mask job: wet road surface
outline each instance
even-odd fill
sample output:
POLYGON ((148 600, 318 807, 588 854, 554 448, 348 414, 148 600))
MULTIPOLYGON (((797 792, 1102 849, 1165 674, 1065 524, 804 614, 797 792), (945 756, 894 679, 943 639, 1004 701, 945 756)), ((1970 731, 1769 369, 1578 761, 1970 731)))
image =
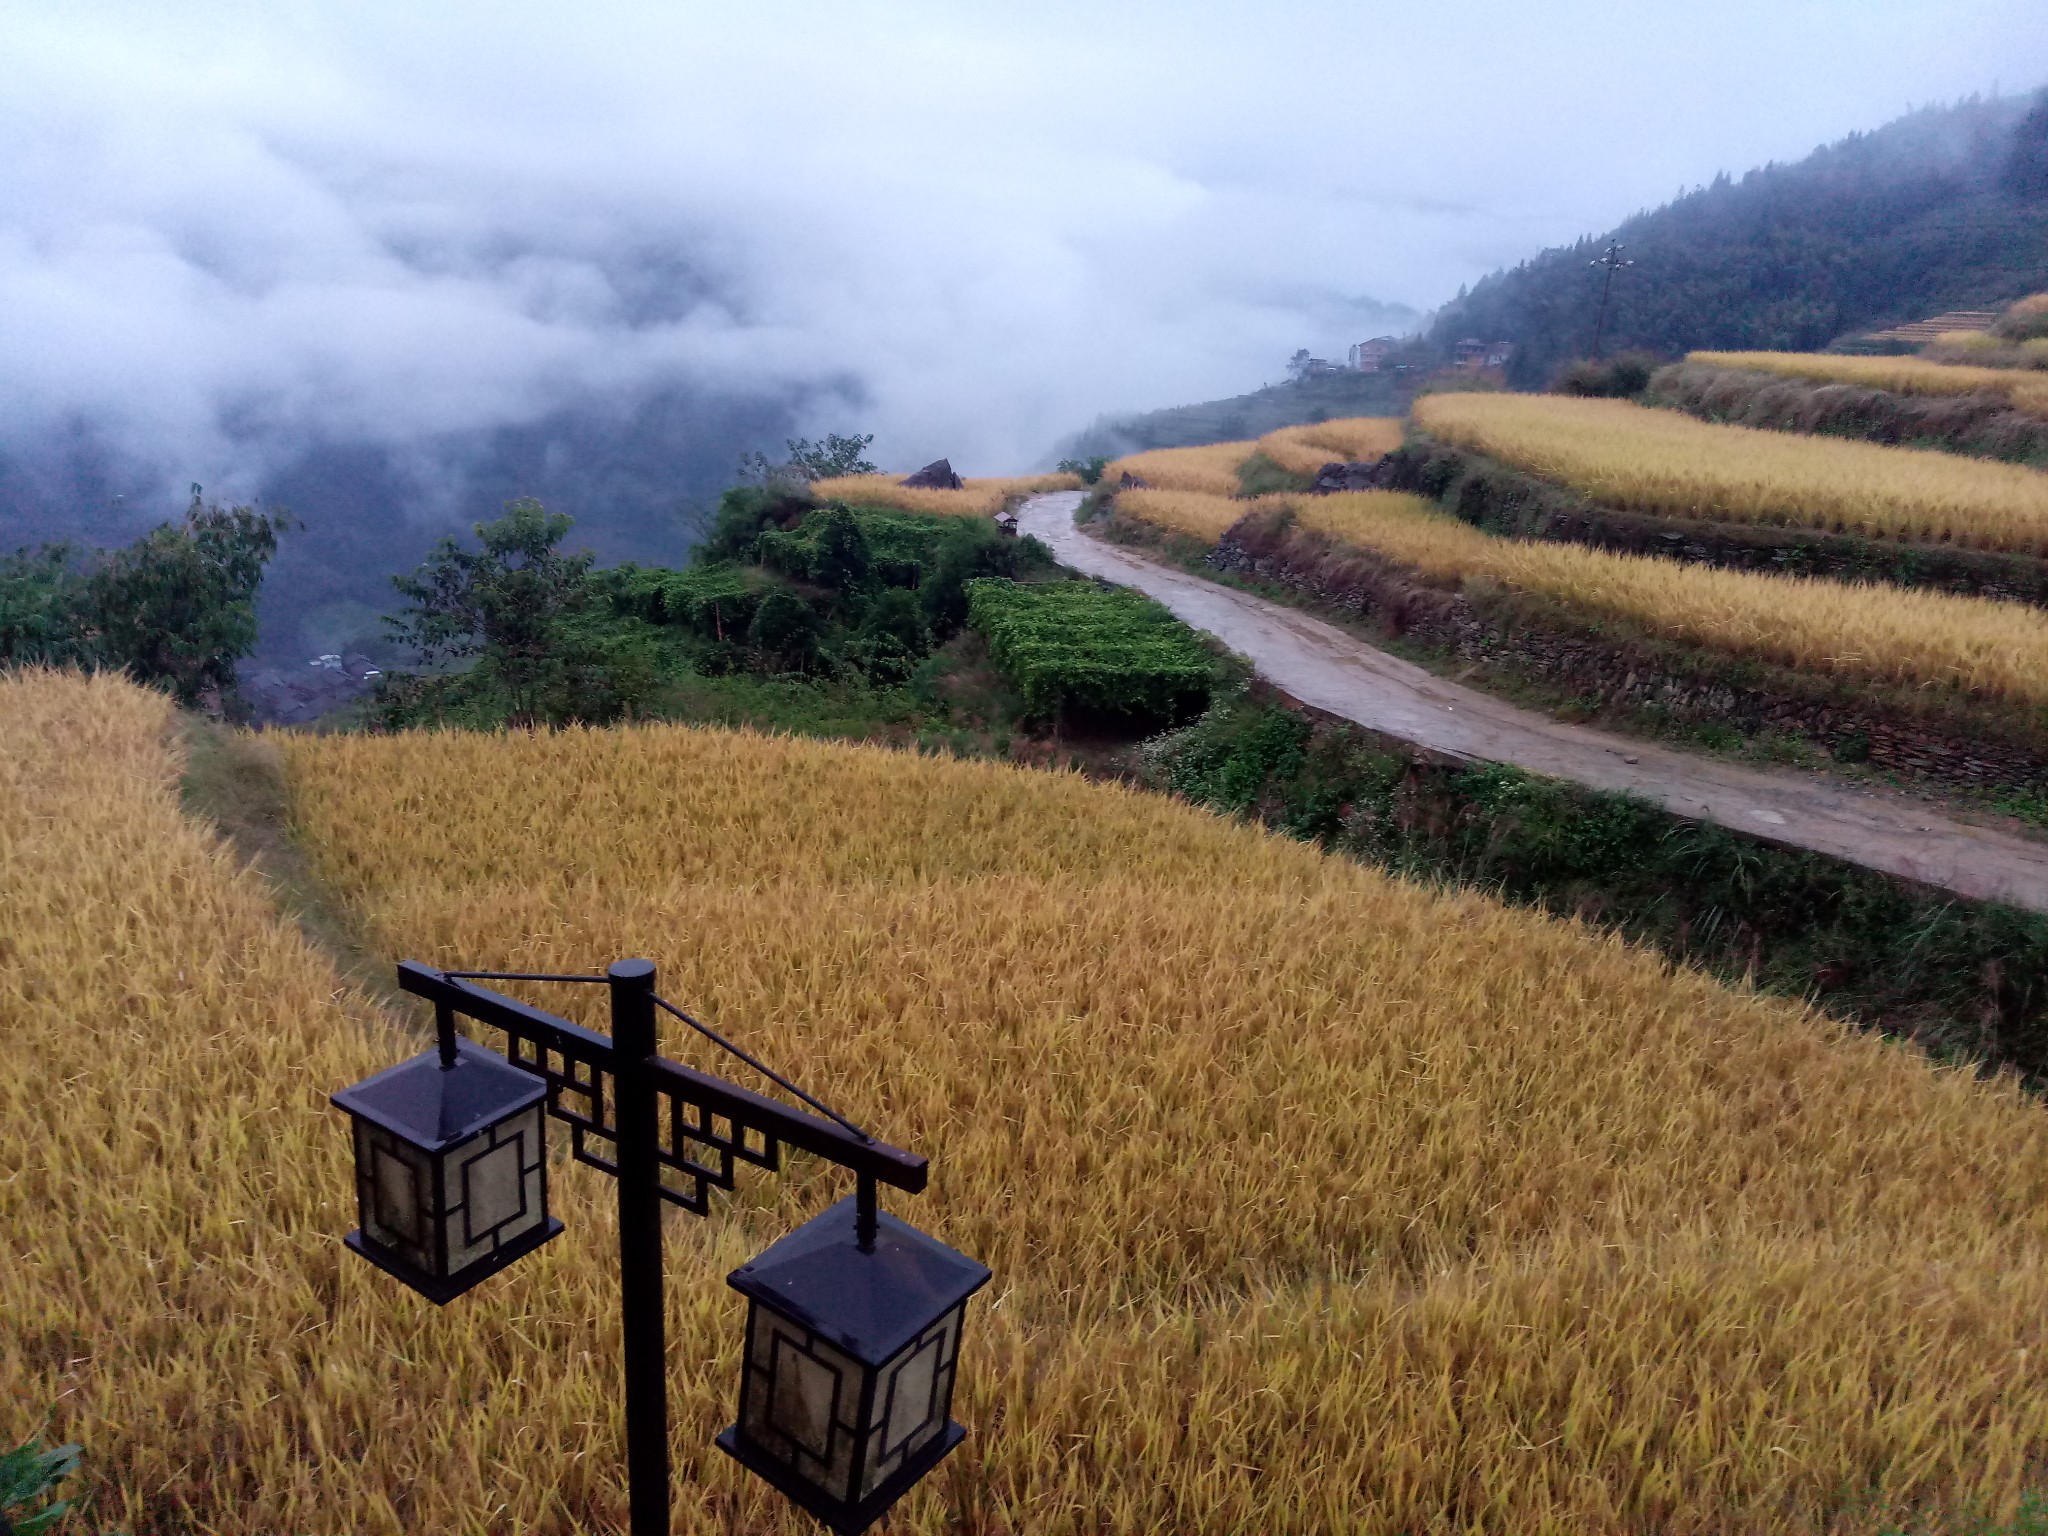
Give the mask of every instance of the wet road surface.
POLYGON ((1018 532, 1039 537, 1070 569, 1141 590, 1250 661, 1262 677, 1301 703, 1443 754, 1499 762, 1599 789, 1631 793, 1671 811, 1981 899, 2048 912, 2048 844, 1953 820, 1922 801, 1794 771, 1774 772, 1688 754, 1658 744, 1568 724, 1443 679, 1308 614, 1149 560, 1140 553, 1084 535, 1072 520, 1083 493, 1057 492, 1031 498, 1019 509, 1018 532))

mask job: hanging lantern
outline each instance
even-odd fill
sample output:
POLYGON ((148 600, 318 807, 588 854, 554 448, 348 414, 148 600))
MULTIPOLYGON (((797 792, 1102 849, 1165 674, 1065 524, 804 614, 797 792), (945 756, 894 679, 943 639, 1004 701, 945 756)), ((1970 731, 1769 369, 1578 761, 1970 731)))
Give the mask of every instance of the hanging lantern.
POLYGON ((842 1536, 858 1536, 965 1438, 950 1412, 965 1303, 990 1277, 990 1269, 886 1213, 873 1213, 870 1235, 858 1230, 856 1197, 846 1198, 730 1274, 729 1283, 750 1301, 737 1422, 718 1437, 717 1445, 842 1536))
POLYGON ((437 1304, 444 1304, 561 1232, 563 1225, 548 1214, 544 1133, 546 1086, 541 1080, 466 1039, 456 1039, 453 1052, 427 1052, 332 1095, 331 1101, 353 1117, 359 1228, 344 1239, 350 1248, 437 1304))

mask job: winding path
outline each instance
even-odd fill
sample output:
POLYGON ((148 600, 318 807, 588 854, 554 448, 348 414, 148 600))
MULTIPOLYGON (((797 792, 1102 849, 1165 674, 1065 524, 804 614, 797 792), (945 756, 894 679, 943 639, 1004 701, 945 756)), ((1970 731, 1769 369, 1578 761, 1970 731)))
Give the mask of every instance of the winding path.
POLYGON ((1817 775, 1759 770, 1561 722, 1445 680, 1305 613, 1190 574, 1086 535, 1072 521, 1082 493, 1057 491, 1031 498, 1019 509, 1018 532, 1037 536, 1070 569, 1138 589, 1247 658, 1263 678, 1304 704, 1440 753, 1473 760, 1496 761, 1603 790, 1631 793, 1682 816, 1707 820, 1781 844, 1801 847, 1972 897, 2048 912, 2048 844, 1953 820, 1916 800, 1865 790, 1817 775))

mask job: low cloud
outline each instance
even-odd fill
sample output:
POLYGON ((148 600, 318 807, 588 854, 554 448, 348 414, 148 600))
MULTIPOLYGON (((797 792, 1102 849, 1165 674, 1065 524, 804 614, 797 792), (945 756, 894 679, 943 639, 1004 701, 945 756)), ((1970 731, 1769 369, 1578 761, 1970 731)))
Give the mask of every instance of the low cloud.
MULTIPOLYGON (((1465 7, 1155 5, 1002 7, 900 2, 812 8, 769 0, 753 6, 593 4, 541 13, 502 6, 18 6, 10 9, 0 125, 0 490, 25 528, 36 505, 97 485, 154 507, 194 480, 232 496, 308 481, 308 458, 375 448, 415 523, 468 509, 457 473, 508 434, 632 419, 652 401, 721 402, 695 440, 706 465, 790 431, 873 430, 884 462, 905 467, 945 452, 970 473, 1022 470, 1095 415, 1238 392, 1274 377, 1295 346, 1327 351, 1412 318, 1489 269, 1700 181, 2021 70, 2048 74, 2039 21, 2021 5, 1733 4, 1702 21, 1614 3, 1465 7)), ((663 432, 694 430, 671 409, 663 432)))

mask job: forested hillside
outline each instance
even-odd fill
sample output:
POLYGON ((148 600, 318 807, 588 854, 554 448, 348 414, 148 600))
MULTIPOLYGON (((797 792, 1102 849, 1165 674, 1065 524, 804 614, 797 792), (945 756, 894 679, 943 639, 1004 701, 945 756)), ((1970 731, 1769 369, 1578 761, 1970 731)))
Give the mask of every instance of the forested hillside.
POLYGON ((1639 347, 1673 355, 1695 348, 1813 350, 1849 334, 1954 309, 1991 308, 2048 285, 2048 91, 1919 110, 1872 132, 1854 134, 1793 164, 1764 166, 1737 179, 1727 176, 1603 234, 1552 250, 1484 279, 1440 312, 1429 339, 1445 351, 1467 336, 1515 343, 1510 382, 1540 386, 1564 359, 1586 354, 1592 343, 1603 275, 1590 266, 1609 238, 1620 239, 1634 265, 1616 274, 1605 330, 1605 350, 1639 347))

